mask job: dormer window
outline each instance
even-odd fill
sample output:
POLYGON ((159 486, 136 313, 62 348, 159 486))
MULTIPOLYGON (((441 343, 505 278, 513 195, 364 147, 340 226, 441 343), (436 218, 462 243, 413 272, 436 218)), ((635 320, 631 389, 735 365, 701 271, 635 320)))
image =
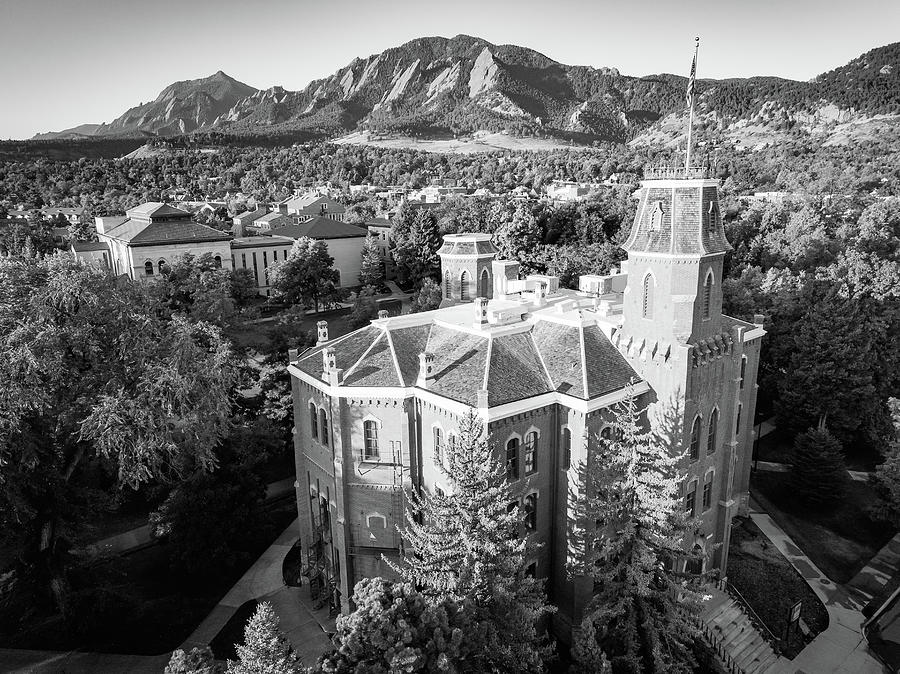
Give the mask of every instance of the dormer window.
POLYGON ((718 212, 717 202, 711 201, 708 208, 707 231, 711 233, 714 231, 716 226, 716 220, 718 212))
POLYGON ((662 202, 656 202, 655 208, 651 216, 650 227, 650 231, 659 232, 662 228, 664 213, 662 205, 662 202))

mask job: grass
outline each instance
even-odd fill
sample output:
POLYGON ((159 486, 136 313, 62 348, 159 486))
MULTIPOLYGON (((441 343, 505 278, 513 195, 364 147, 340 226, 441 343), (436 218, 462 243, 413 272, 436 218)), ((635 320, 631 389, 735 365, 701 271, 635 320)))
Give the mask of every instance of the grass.
POLYGON ((758 471, 751 475, 751 493, 767 512, 828 578, 839 583, 847 583, 888 541, 895 533, 889 525, 873 521, 868 515, 866 510, 871 500, 871 489, 867 483, 848 480, 844 494, 832 508, 814 508, 798 501, 791 487, 791 474, 758 471))
POLYGON ((270 525, 265 536, 260 536, 241 563, 226 572, 216 569, 215 560, 210 560, 209 572, 200 577, 189 577, 181 574, 170 565, 167 544, 155 545, 130 554, 88 564, 72 570, 69 577, 72 588, 68 617, 50 610, 37 594, 22 586, 13 598, 0 606, 0 647, 66 651, 70 650, 147 655, 155 655, 170 652, 181 644, 258 557, 296 516, 296 506, 292 499, 279 503, 270 510, 270 525))
MULTIPOLYGON (((742 518, 734 521, 730 544, 727 574, 729 581, 745 599, 776 638, 782 638, 786 627, 790 608, 798 601, 803 601, 801 616, 814 636, 828 627, 828 615, 824 606, 801 576, 751 520, 742 518)), ((782 645, 784 653, 788 658, 795 655, 806 645, 798 632, 792 636, 791 643, 782 645)))

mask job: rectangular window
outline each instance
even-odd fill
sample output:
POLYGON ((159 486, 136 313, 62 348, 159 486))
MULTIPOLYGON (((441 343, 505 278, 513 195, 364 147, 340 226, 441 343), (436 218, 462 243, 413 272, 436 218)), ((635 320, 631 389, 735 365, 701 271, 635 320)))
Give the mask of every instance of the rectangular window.
POLYGON ((567 428, 563 428, 563 466, 567 471, 571 466, 571 431, 567 428))
POLYGON ((526 531, 535 531, 537 522, 537 493, 532 493, 525 497, 524 503, 525 519, 524 519, 526 531))
POLYGON ((713 473, 708 473, 705 479, 702 498, 703 504, 703 510, 706 511, 710 509, 712 501, 712 485, 713 473))
POLYGON ((259 278, 257 260, 256 252, 254 251, 252 254, 252 258, 254 274, 254 278, 259 282, 259 278))
POLYGON ((371 461, 378 461, 380 457, 379 453, 378 438, 378 429, 376 421, 364 421, 364 460, 371 461))
POLYGON ((537 471, 536 461, 538 436, 536 432, 531 432, 526 435, 525 443, 524 464, 524 471, 527 476, 537 471))
POLYGON ((247 269, 246 253, 241 253, 242 264, 242 268, 247 269))
POLYGON ((267 255, 267 251, 263 251, 262 255, 263 257, 263 265, 264 269, 267 269, 268 265, 267 255))
POLYGON ((688 486, 685 498, 684 507, 685 513, 692 518, 695 514, 697 482, 693 480, 688 486))
POLYGON ((519 442, 517 438, 513 438, 508 441, 506 449, 506 460, 507 478, 510 480, 517 480, 519 477, 519 457, 518 459, 519 442))

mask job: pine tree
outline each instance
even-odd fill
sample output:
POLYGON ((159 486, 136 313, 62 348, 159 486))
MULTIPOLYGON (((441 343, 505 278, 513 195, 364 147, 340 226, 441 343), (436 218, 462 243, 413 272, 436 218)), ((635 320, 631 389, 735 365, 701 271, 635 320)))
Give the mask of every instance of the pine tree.
POLYGON ((384 265, 377 238, 370 233, 366 237, 363 249, 361 254, 362 258, 359 277, 360 284, 364 286, 372 286, 377 289, 384 285, 385 278, 384 265))
POLYGON ((410 309, 410 313, 414 313, 433 310, 439 308, 443 295, 441 288, 434 280, 426 277, 417 291, 412 295, 410 309))
POLYGON ((791 483, 794 493, 802 500, 811 505, 827 506, 835 504, 843 494, 848 476, 844 462, 841 443, 826 429, 823 422, 818 428, 811 428, 795 438, 793 461, 791 472, 791 483))
POLYGON ((215 661, 214 656, 208 645, 203 647, 196 647, 187 652, 180 649, 174 651, 165 669, 163 674, 221 674, 225 669, 215 661))
POLYGON ((411 505, 406 514, 407 525, 402 531, 405 542, 405 555, 399 564, 387 561, 401 576, 434 602, 450 599, 471 604, 480 625, 485 647, 484 657, 499 672, 540 672, 551 651, 537 631, 537 621, 553 609, 547 605, 541 582, 525 574, 529 543, 510 533, 517 531, 520 520, 518 509, 507 509, 513 497, 505 472, 484 435, 483 426, 472 412, 460 422, 459 436, 451 436, 445 450, 445 458, 437 463, 451 487, 446 494, 409 494, 411 505))
POLYGON ((573 654, 588 660, 577 664, 584 669, 597 662, 598 648, 609 657, 614 672, 693 672, 697 662, 694 656, 698 634, 692 618, 700 607, 700 596, 683 583, 670 568, 672 561, 683 556, 683 538, 694 523, 686 518, 679 495, 682 477, 677 469, 684 452, 674 450, 674 431, 664 428, 654 433, 643 424, 644 412, 633 395, 617 407, 610 437, 589 439, 586 458, 578 470, 577 492, 573 493, 574 518, 570 535, 573 562, 569 571, 574 575, 592 577, 598 590, 587 608, 573 654))
POLYGON ((891 397, 888 402, 888 409, 891 416, 892 426, 884 441, 885 448, 884 453, 885 461, 877 466, 874 478, 874 484, 878 497, 871 508, 873 515, 879 519, 892 523, 895 527, 900 526, 900 400, 891 397))
POLYGON ((294 242, 287 259, 269 268, 270 283, 277 297, 292 304, 302 304, 307 307, 314 307, 317 313, 322 305, 327 308, 341 300, 343 293, 339 286, 340 280, 339 272, 333 268, 334 259, 328 252, 327 244, 323 241, 317 241, 307 237, 301 237, 294 242))
POLYGON ((291 674, 301 672, 301 667, 291 645, 279 628, 280 620, 269 602, 262 602, 247 623, 244 633, 244 644, 236 646, 238 661, 228 661, 227 674, 291 674))

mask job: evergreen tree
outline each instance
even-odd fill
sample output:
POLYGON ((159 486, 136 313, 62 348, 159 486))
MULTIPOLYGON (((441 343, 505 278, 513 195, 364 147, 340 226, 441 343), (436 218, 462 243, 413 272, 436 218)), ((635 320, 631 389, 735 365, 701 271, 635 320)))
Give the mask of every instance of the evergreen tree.
POLYGON ((872 508, 872 512, 877 518, 891 523, 896 527, 900 527, 900 399, 890 398, 888 405, 892 421, 892 427, 884 442, 885 448, 884 453, 885 461, 877 466, 874 478, 874 483, 878 496, 872 508))
POLYGON ((378 306, 376 299, 376 289, 372 286, 365 286, 358 291, 353 298, 352 308, 349 318, 349 325, 352 330, 366 325, 377 316, 378 306))
POLYGON ((340 280, 339 273, 333 268, 334 258, 329 255, 327 245, 324 241, 317 241, 307 237, 301 237, 295 241, 286 260, 269 269, 271 287, 277 296, 292 304, 301 304, 306 307, 314 307, 317 313, 322 305, 327 307, 338 302, 343 295, 339 287, 340 280))
POLYGON ((392 583, 381 578, 361 580, 355 588, 353 600, 356 610, 348 616, 338 616, 333 650, 321 657, 311 672, 317 674, 354 674, 358 672, 369 674, 387 674, 393 672, 470 672, 479 671, 481 632, 470 611, 461 603, 451 598, 431 602, 408 583, 392 583))
POLYGON ((398 273, 404 282, 417 285, 426 277, 436 277, 440 267, 440 261, 437 252, 442 242, 436 216, 429 210, 405 210, 399 217, 393 232, 394 249, 393 254, 398 273))
POLYGON ((661 421, 659 431, 648 431, 636 398, 632 395, 616 409, 610 439, 594 438, 588 441, 586 459, 578 469, 577 493, 573 493, 574 518, 570 534, 573 575, 592 577, 597 591, 589 604, 572 654, 584 659, 576 664, 584 671, 598 664, 602 653, 609 657, 613 672, 694 672, 698 633, 691 616, 699 610, 700 596, 683 583, 670 568, 674 560, 683 556, 683 537, 694 524, 685 515, 679 493, 683 477, 677 469, 684 456, 676 444, 677 413, 661 421))
POLYGON ((362 258, 359 277, 360 284, 364 286, 372 286, 377 289, 383 286, 385 278, 384 265, 377 238, 371 233, 366 237, 363 249, 361 254, 362 258))
POLYGON ((794 493, 802 500, 812 505, 833 505, 841 498, 848 478, 840 442, 828 431, 822 422, 818 428, 811 428, 796 437, 794 445, 793 462, 791 472, 791 482, 794 493))
POLYGON ((416 290, 411 299, 410 313, 414 313, 433 310, 439 308, 443 295, 441 288, 435 281, 430 278, 425 278, 422 282, 421 286, 416 290))
POLYGON ((302 669, 290 643, 279 628, 280 620, 269 602, 261 602, 254 614, 248 621, 244 631, 244 643, 236 646, 238 661, 228 661, 227 674, 288 674, 299 673, 302 669))
POLYGON ((206 646, 199 648, 195 647, 188 652, 178 649, 174 651, 165 669, 163 674, 221 674, 225 668, 216 663, 211 649, 206 646))
POLYGON ((498 672, 540 672, 551 652, 537 630, 537 621, 552 610, 547 604, 540 581, 527 575, 525 565, 530 544, 509 532, 517 531, 520 521, 519 508, 507 509, 513 497, 505 472, 484 435, 482 423, 471 413, 460 422, 459 436, 451 436, 442 461, 434 458, 450 486, 448 493, 409 494, 411 505, 406 514, 407 525, 402 531, 406 544, 404 557, 398 565, 388 560, 389 565, 433 602, 449 599, 470 602, 485 642, 485 656, 498 672))

